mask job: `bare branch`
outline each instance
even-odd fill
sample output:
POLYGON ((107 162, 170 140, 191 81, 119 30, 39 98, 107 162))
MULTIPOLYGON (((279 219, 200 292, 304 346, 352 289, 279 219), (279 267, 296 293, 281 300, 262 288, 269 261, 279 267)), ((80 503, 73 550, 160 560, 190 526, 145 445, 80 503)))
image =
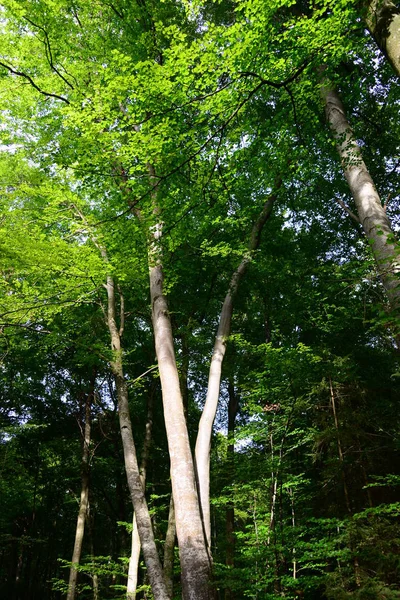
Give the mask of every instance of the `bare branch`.
POLYGON ((335 198, 335 199, 337 202, 349 215, 358 225, 361 224, 359 219, 347 206, 342 200, 336 197, 335 198))
POLYGON ((389 202, 391 198, 391 195, 390 192, 384 204, 383 208, 386 214, 387 211, 387 207, 389 202))

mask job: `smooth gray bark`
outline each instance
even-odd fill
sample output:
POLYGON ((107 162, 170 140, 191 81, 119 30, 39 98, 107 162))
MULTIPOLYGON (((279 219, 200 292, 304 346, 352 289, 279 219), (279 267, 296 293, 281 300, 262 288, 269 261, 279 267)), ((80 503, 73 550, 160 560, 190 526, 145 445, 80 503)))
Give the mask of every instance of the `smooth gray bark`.
POLYGON ((94 390, 94 381, 92 381, 92 388, 86 397, 85 408, 85 418, 83 434, 83 447, 81 467, 82 473, 80 502, 77 521, 74 546, 72 558, 72 564, 70 570, 68 591, 67 596, 67 600, 75 600, 78 571, 76 567, 80 562, 86 519, 88 510, 89 494, 89 464, 90 452, 91 430, 91 406, 94 390))
MULTIPOLYGON (((170 320, 167 301, 163 293, 163 274, 156 247, 153 243, 149 256, 150 262, 150 285, 152 308, 152 316, 156 350, 161 382, 165 421, 171 466, 171 478, 176 517, 176 525, 182 576, 182 592, 184 600, 207 600, 212 597, 209 582, 211 573, 210 562, 204 536, 192 458, 176 361, 170 320)), ((161 232, 161 226, 153 229, 154 242, 158 242, 161 232)))
MULTIPOLYGON (((107 275, 106 285, 107 299, 107 306, 105 312, 105 319, 109 331, 113 358, 110 362, 111 369, 114 376, 117 393, 119 422, 124 455, 124 462, 128 485, 136 518, 141 545, 150 583, 155 600, 171 600, 166 587, 162 568, 155 542, 152 524, 141 480, 133 434, 129 408, 128 388, 123 369, 123 358, 122 337, 124 330, 124 301, 123 296, 120 292, 120 327, 117 326, 117 315, 115 295, 116 284, 112 275, 107 275)), ((99 251, 105 263, 109 264, 106 248, 99 243, 92 233, 91 239, 99 251)), ((86 218, 76 205, 70 205, 75 212, 87 226, 86 218)))
POLYGON ((369 30, 374 38, 378 46, 385 55, 391 64, 395 72, 400 76, 400 9, 395 3, 390 0, 372 0, 365 2, 365 21, 369 30))
POLYGON ((139 535, 137 525, 136 519, 136 515, 134 513, 133 520, 133 527, 131 539, 131 553, 129 563, 127 586, 127 592, 126 596, 127 600, 135 600, 137 591, 138 573, 140 555, 141 547, 139 535))
POLYGON ((181 568, 182 596, 184 600, 208 600, 214 596, 210 585, 211 573, 211 563, 204 535, 192 455, 189 440, 183 399, 181 391, 168 305, 163 289, 163 274, 161 242, 163 225, 159 217, 158 195, 154 167, 148 164, 149 179, 152 186, 153 213, 155 224, 149 231, 149 248, 148 255, 152 319, 156 353, 161 383, 164 414, 170 460, 171 479, 175 510, 175 518, 181 568))
POLYGON ((141 545, 150 583, 155 600, 170 600, 165 583, 163 573, 154 538, 151 520, 142 484, 133 437, 129 408, 127 381, 124 376, 122 357, 122 349, 121 338, 123 323, 118 329, 116 321, 115 284, 113 277, 108 275, 106 284, 108 304, 107 311, 107 322, 111 339, 111 345, 114 357, 110 364, 115 378, 117 392, 120 429, 124 454, 125 467, 129 489, 135 513, 141 545))
MULTIPOLYGON (((227 482, 229 486, 234 479, 234 473, 235 469, 234 458, 234 447, 235 423, 239 408, 239 397, 234 387, 233 381, 230 380, 228 386, 229 403, 228 406, 228 437, 227 460, 227 482)), ((235 509, 233 493, 231 491, 229 500, 226 507, 226 557, 225 561, 228 569, 234 568, 235 554, 235 545, 236 541, 235 532, 235 509)), ((234 600, 235 595, 228 583, 225 589, 225 600, 234 600)))
POLYGON ((379 274, 386 291, 393 315, 398 317, 400 306, 400 267, 399 248, 388 218, 372 179, 362 158, 361 150, 355 138, 346 116, 344 108, 337 91, 326 79, 321 86, 321 94, 325 107, 326 117, 336 141, 336 145, 341 161, 345 176, 350 188, 357 210, 358 219, 371 246, 379 274))
MULTIPOLYGON (((199 425, 195 451, 195 459, 203 520, 208 546, 211 544, 211 527, 209 493, 210 485, 210 456, 212 432, 219 399, 222 365, 225 354, 227 341, 230 334, 234 300, 241 281, 246 273, 252 258, 252 252, 258 248, 263 227, 270 217, 276 196, 272 194, 265 203, 256 221, 253 226, 247 251, 240 264, 232 275, 227 293, 221 310, 218 328, 213 350, 210 366, 206 399, 199 425)), ((280 187, 281 181, 276 187, 280 187)))

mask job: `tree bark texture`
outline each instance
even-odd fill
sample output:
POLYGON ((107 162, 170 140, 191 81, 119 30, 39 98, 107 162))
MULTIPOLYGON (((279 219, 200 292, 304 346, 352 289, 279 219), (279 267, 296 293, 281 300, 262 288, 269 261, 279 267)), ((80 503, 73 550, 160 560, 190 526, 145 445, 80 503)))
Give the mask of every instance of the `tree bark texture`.
POLYGON ((110 333, 112 350, 114 354, 111 366, 115 379, 118 399, 119 419, 128 485, 135 513, 141 545, 149 579, 155 600, 170 600, 165 583, 162 569, 156 546, 149 512, 141 480, 132 430, 129 408, 127 381, 124 376, 122 357, 121 335, 123 328, 123 322, 118 330, 116 322, 115 281, 109 274, 106 285, 108 302, 107 321, 110 333))
MULTIPOLYGON (((155 542, 152 524, 141 480, 133 434, 129 408, 128 388, 123 369, 123 358, 122 337, 124 330, 124 298, 120 291, 120 327, 117 326, 117 315, 115 293, 116 285, 113 277, 109 274, 106 281, 107 307, 105 314, 105 318, 109 331, 113 357, 110 363, 116 386, 120 430, 124 455, 124 462, 128 485, 136 518, 141 545, 150 583, 155 600, 170 600, 166 587, 162 568, 155 542)), ((92 241, 98 249, 105 263, 109 264, 107 249, 97 241, 96 237, 92 235, 92 241)), ((72 207, 85 224, 87 223, 84 214, 73 204, 72 207)))
POLYGON ((172 492, 174 500, 176 529, 179 549, 181 569, 182 595, 184 600, 208 600, 214 596, 210 585, 211 573, 211 563, 205 539, 198 495, 193 461, 188 434, 184 404, 180 384, 168 305, 163 289, 163 272, 161 243, 163 224, 159 217, 158 194, 154 165, 148 164, 149 181, 152 186, 153 215, 155 224, 149 229, 149 246, 148 255, 152 319, 156 353, 161 383, 164 415, 170 461, 172 492))
POLYGON ((344 108, 337 91, 328 81, 324 81, 321 88, 321 93, 325 106, 326 116, 334 136, 344 172, 356 205, 359 220, 372 250, 382 282, 386 291, 393 315, 398 316, 400 308, 400 266, 399 247, 395 240, 393 231, 378 193, 362 157, 360 148, 355 138, 346 116, 344 108))
POLYGON ((369 30, 374 38, 379 47, 391 64, 395 72, 400 76, 400 9, 395 3, 390 0, 370 0, 365 3, 365 21, 369 30))
MULTIPOLYGON (((219 400, 222 365, 226 349, 227 340, 230 334, 234 300, 241 281, 246 273, 252 257, 252 252, 258 248, 263 227, 271 215, 273 206, 276 197, 273 193, 268 198, 253 226, 249 241, 248 250, 237 268, 232 275, 229 286, 222 308, 210 366, 206 399, 199 425, 195 451, 195 457, 197 477, 200 495, 202 513, 207 542, 210 548, 211 542, 211 528, 209 495, 210 483, 210 456, 212 432, 219 400)), ((280 188, 280 180, 276 187, 280 188)))
POLYGON ((156 351, 161 382, 165 421, 171 466, 171 478, 176 517, 176 524, 181 566, 183 599, 188 600, 205 600, 211 597, 209 585, 210 573, 210 562, 205 541, 192 458, 176 361, 170 320, 167 301, 163 293, 163 272, 159 260, 154 261, 155 255, 154 247, 150 252, 150 286, 152 306, 152 314, 156 351))
POLYGON ((83 447, 81 467, 81 489, 80 502, 77 521, 74 546, 72 558, 72 564, 70 570, 67 600, 75 600, 78 571, 76 567, 80 562, 85 528, 85 524, 88 510, 89 496, 89 471, 90 467, 89 463, 90 455, 91 427, 91 406, 94 394, 95 376, 93 376, 91 383, 91 388, 86 397, 85 408, 85 416, 83 434, 83 447))

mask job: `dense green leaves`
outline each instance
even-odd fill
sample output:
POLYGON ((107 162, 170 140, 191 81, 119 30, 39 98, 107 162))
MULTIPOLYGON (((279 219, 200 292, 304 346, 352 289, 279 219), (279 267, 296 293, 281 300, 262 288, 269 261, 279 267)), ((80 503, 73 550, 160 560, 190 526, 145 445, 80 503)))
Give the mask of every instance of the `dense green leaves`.
MULTIPOLYGON (((139 455, 145 427, 146 397, 155 393, 157 408, 147 487, 160 553, 165 539, 170 491, 168 454, 161 412, 149 306, 147 250, 150 226, 162 221, 164 272, 184 396, 189 398, 188 424, 193 444, 206 392, 209 361, 221 307, 233 273, 246 253, 252 226, 271 191, 276 194, 275 207, 236 299, 216 425, 212 471, 215 584, 226 599, 358 599, 398 597, 398 422, 399 365, 393 335, 395 328, 375 265, 361 229, 347 213, 355 211, 319 99, 320 66, 338 87, 367 164, 396 230, 398 223, 398 84, 364 28, 358 3, 351 0, 311 2, 288 0, 213 2, 126 1, 6 0, 1 7, 0 107, 0 418, 2 578, 10 600, 63 597, 63 566, 70 563, 79 492, 82 403, 95 368, 96 381, 91 458, 90 521, 80 573, 80 598, 93 597, 94 575, 98 576, 100 598, 123 598, 130 539, 118 522, 130 522, 131 514, 115 417, 116 399, 108 364, 112 358, 105 322, 105 278, 112 273, 123 298, 125 365, 131 397, 131 412, 139 455), (226 436, 231 387, 240 401, 235 431, 226 436), (233 522, 235 545, 225 532, 233 522), (152 199, 156 189, 159 207, 155 214, 152 199), (148 179, 148 165, 154 165, 154 178, 148 179)), ((142 568, 140 597, 149 597, 142 568)))

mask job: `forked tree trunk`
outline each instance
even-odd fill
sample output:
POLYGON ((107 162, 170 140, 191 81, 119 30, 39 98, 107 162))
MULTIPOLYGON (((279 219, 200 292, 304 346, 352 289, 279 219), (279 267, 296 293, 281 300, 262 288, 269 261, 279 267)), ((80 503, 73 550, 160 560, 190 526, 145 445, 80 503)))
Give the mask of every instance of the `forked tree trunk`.
POLYGON ((364 0, 365 21, 369 30, 374 38, 378 46, 385 55, 391 64, 395 72, 400 76, 400 9, 395 3, 390 0, 364 0))
MULTIPOLYGON (((239 265, 232 275, 229 286, 222 308, 210 366, 206 399, 199 425, 195 451, 195 458, 197 475, 205 533, 209 549, 211 544, 211 528, 209 495, 210 481, 210 456, 212 432, 219 400, 222 365, 226 349, 227 340, 230 334, 234 300, 241 281, 246 273, 252 257, 252 252, 258 248, 263 227, 271 215, 274 202, 276 198, 275 194, 271 194, 265 203, 256 221, 253 226, 247 252, 239 265)), ((280 188, 281 181, 275 187, 280 188)))
MULTIPOLYGON (((133 523, 131 547, 131 554, 129 564, 127 588, 127 600, 135 600, 138 578, 138 573, 140 553, 141 547, 136 518, 135 513, 133 519, 133 523)), ((147 398, 147 411, 145 435, 140 466, 140 476, 143 489, 145 490, 147 467, 152 440, 154 392, 153 386, 147 398)))
POLYGON ((372 179, 362 158, 361 151, 347 119, 343 105, 336 90, 326 79, 321 86, 321 95, 325 105, 326 116, 334 136, 344 172, 357 208, 358 219, 371 246, 379 274, 386 291, 393 315, 398 317, 400 310, 400 266, 399 247, 396 241, 388 218, 372 179))
POLYGON ((81 466, 81 489, 80 502, 77 521, 74 546, 72 558, 72 564, 70 569, 68 590, 67 595, 67 600, 75 600, 76 594, 76 588, 78 573, 77 567, 80 563, 85 526, 88 509, 89 495, 89 468, 91 432, 91 406, 94 394, 95 376, 93 376, 91 383, 91 388, 86 397, 85 408, 85 414, 83 434, 83 446, 81 466))

